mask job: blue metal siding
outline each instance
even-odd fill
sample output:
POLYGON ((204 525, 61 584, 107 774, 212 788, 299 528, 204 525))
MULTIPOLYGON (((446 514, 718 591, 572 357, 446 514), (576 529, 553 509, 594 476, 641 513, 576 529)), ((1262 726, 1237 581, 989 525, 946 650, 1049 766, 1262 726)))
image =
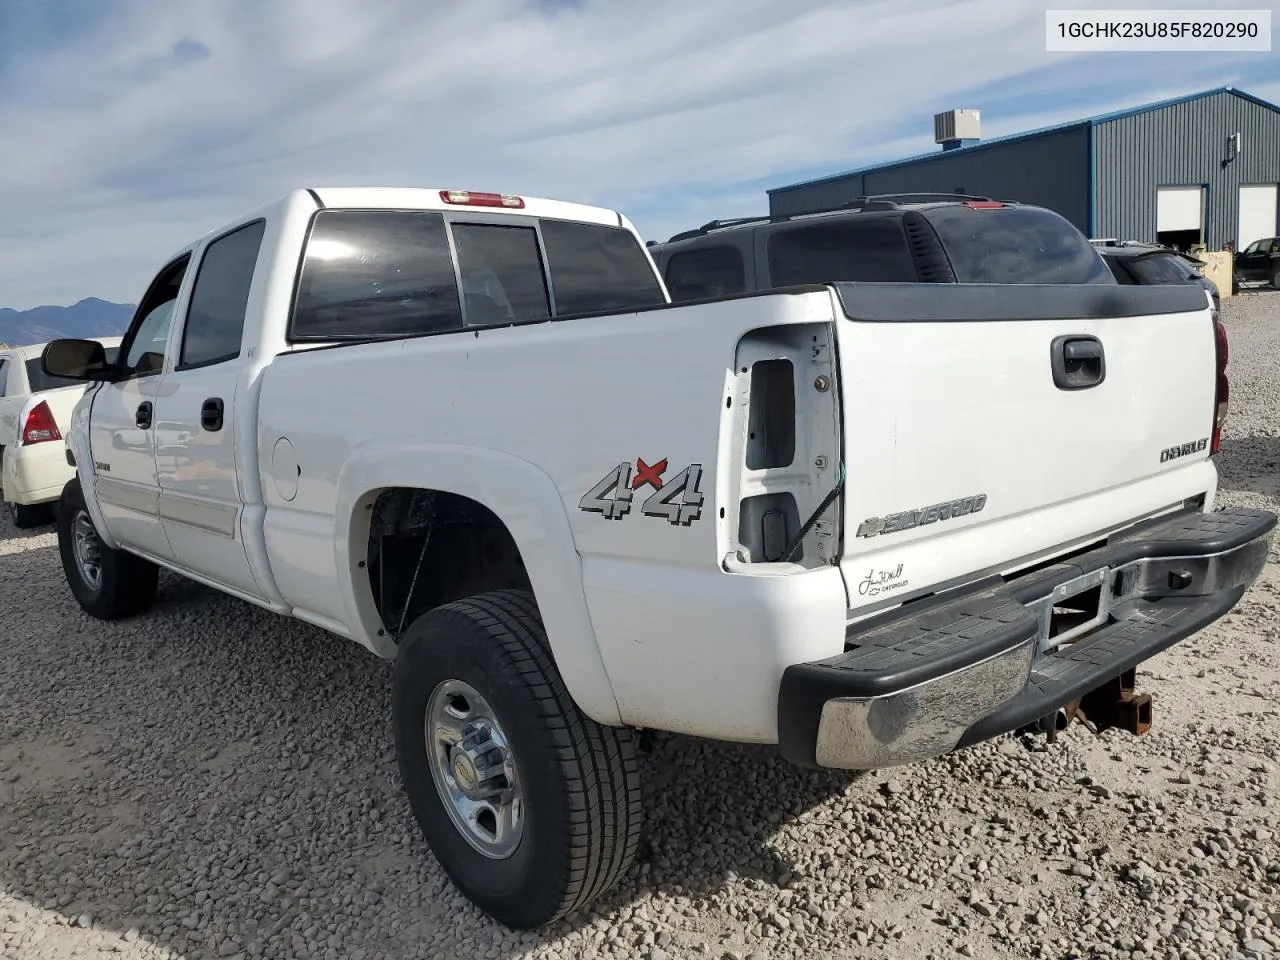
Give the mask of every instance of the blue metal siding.
POLYGON ((794 214, 829 209, 862 195, 910 192, 961 192, 1044 206, 1059 213, 1084 232, 1089 230, 1089 126, 1079 126, 979 149, 940 152, 922 159, 842 177, 779 189, 770 193, 771 214, 794 214))
POLYGON ((1152 241, 1156 239, 1156 199, 1159 186, 1206 184, 1204 241, 1211 250, 1236 239, 1240 185, 1256 183, 1280 183, 1280 113, 1255 99, 1224 92, 1097 124, 1094 134, 1094 162, 1097 235, 1152 241), (1242 139, 1240 155, 1227 164, 1228 138, 1238 132, 1242 139))

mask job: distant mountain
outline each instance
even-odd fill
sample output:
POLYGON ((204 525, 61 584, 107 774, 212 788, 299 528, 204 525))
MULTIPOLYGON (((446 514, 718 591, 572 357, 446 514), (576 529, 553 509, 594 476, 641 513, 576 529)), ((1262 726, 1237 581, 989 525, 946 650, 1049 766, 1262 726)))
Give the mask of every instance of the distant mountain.
POLYGON ((13 346, 41 343, 61 337, 82 337, 115 336, 123 334, 135 309, 134 305, 118 304, 95 298, 87 298, 71 306, 41 306, 22 311, 0 307, 0 342, 13 346))

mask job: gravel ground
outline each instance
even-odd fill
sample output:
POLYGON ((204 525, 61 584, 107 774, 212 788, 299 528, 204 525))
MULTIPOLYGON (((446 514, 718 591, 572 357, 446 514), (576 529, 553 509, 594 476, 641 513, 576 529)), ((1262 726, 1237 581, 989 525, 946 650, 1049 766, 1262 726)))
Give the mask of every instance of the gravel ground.
MULTIPOLYGON (((801 773, 764 752, 673 738, 644 762, 649 844, 637 869, 592 914, 533 936, 494 926, 451 889, 420 838, 401 795, 390 745, 388 667, 352 645, 174 578, 165 578, 158 610, 140 620, 104 627, 79 613, 63 583, 52 532, 25 533, 0 526, 0 614, 6 627, 0 681, 0 956, 25 960, 84 958, 587 958, 964 957, 1280 958, 1280 811, 1274 799, 1280 750, 1279 556, 1231 616, 1146 665, 1139 684, 1156 695, 1155 729, 1143 739, 1073 727, 1054 744, 1011 737, 936 761, 860 777, 801 773)), ((1248 293, 1223 305, 1232 345, 1233 409, 1221 459, 1224 503, 1280 508, 1280 294, 1248 293)))

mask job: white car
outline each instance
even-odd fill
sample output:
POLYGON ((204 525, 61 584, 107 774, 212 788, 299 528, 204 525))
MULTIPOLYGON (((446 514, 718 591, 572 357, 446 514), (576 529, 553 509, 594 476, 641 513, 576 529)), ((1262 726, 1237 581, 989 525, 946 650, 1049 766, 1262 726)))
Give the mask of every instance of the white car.
MULTIPOLYGON (((1134 667, 1230 611, 1265 564, 1277 517, 1261 510, 1215 509, 1217 448, 1228 396, 1226 336, 1201 289, 1183 284, 1120 287, 1098 269, 1084 236, 1047 212, 1008 210, 1012 245, 1052 240, 1054 283, 822 283, 672 304, 635 228, 614 210, 508 195, 410 189, 324 188, 294 193, 175 252, 148 286, 115 363, 94 342, 57 340, 45 349, 48 370, 93 383, 74 413, 67 443, 77 468, 58 509, 59 551, 70 591, 88 614, 106 620, 142 613, 155 598, 160 566, 351 640, 395 662, 390 708, 403 781, 413 810, 443 869, 474 902, 507 925, 530 928, 588 905, 619 879, 637 854, 642 826, 636 729, 769 744, 799 766, 865 770, 920 760, 1034 724, 1054 730, 1061 719, 1145 732, 1152 703, 1134 690, 1134 667), (1084 262, 1092 282, 1061 280, 1061 263, 1084 262)), ((959 206, 969 229, 991 209, 959 206)), ((963 253, 999 256, 988 241, 963 253)))
MULTIPOLYGON (((20 528, 33 527, 52 520, 51 505, 58 500, 65 485, 76 473, 67 458, 64 441, 71 415, 85 388, 83 383, 50 376, 43 371, 40 359, 45 343, 0 350, 0 473, 3 499, 14 525, 20 528)), ((121 339, 117 338, 97 338, 112 359, 121 339)))

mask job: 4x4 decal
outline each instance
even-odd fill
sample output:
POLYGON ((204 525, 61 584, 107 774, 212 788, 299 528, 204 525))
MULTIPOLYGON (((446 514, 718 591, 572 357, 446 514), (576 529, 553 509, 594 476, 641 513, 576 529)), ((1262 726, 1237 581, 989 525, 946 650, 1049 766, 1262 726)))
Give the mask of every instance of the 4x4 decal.
POLYGON ((620 520, 631 512, 634 492, 647 484, 653 491, 641 505, 640 510, 644 516, 663 518, 673 525, 687 526, 701 517, 704 498, 700 485, 702 470, 701 464, 691 464, 667 482, 662 476, 669 466, 666 457, 651 465, 639 457, 634 465, 629 461, 621 462, 583 495, 579 504, 580 510, 601 514, 605 519, 620 520))

